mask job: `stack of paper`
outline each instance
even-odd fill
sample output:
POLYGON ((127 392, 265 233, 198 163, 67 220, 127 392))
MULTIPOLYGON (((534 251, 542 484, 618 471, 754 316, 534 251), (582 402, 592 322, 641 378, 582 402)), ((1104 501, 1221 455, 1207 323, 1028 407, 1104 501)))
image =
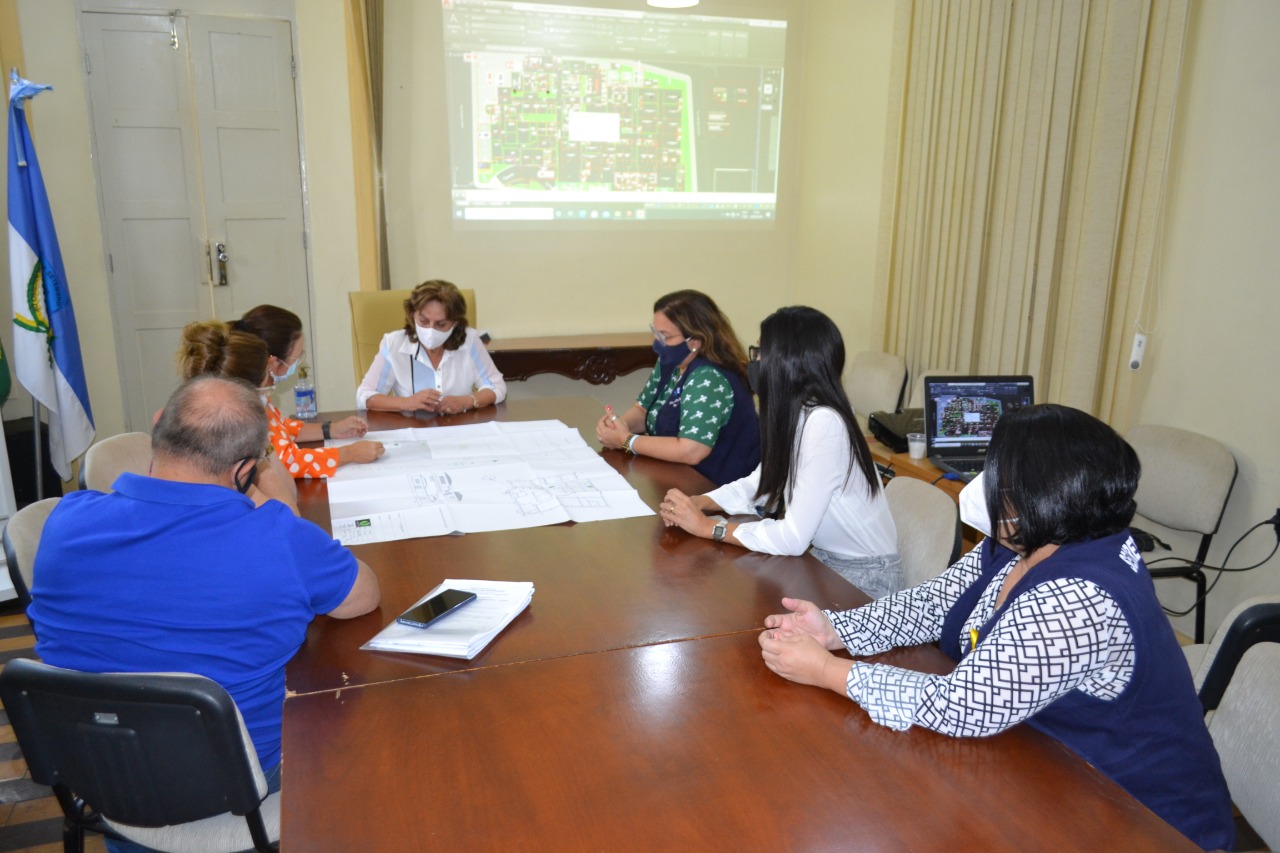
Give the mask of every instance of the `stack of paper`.
POLYGON ((425 629, 393 622, 360 648, 365 649, 426 654, 472 659, 530 603, 534 590, 533 582, 514 582, 448 579, 420 599, 415 606, 445 588, 475 592, 477 599, 451 612, 425 629))

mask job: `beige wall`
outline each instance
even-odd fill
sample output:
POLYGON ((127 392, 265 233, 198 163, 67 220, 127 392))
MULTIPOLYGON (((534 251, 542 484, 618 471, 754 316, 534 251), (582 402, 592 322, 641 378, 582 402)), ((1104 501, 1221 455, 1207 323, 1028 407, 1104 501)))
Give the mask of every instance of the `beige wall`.
POLYGON ((882 318, 874 317, 876 253, 881 207, 881 189, 888 111, 889 79, 895 4, 878 0, 810 0, 802 57, 805 68, 804 119, 799 145, 799 198, 797 216, 794 302, 811 305, 829 314, 841 328, 849 354, 881 347, 882 318))
MULTIPOLYGON (((1196 431, 1223 441, 1239 461, 1239 478, 1209 560, 1220 562, 1230 544, 1255 522, 1272 517, 1280 503, 1280 407, 1276 395, 1280 365, 1280 286, 1280 203, 1276 203, 1280 179, 1280 113, 1276 98, 1280 88, 1280 5, 1269 0, 1233 0, 1229 3, 1195 2, 1174 149, 1167 226, 1154 293, 1149 295, 1144 325, 1150 330, 1147 359, 1136 380, 1136 422, 1164 424, 1196 431)), ((1210 633, 1235 603, 1254 594, 1280 594, 1280 560, 1275 559, 1253 573, 1225 575, 1209 598, 1208 624, 1210 633)), ((1265 528, 1254 533, 1232 556, 1231 565, 1245 565, 1262 559, 1276 543, 1274 530, 1265 528)), ((1157 584, 1162 598, 1168 605, 1189 606, 1192 585, 1171 579, 1157 584)), ((1189 634, 1189 617, 1175 624, 1189 634)))

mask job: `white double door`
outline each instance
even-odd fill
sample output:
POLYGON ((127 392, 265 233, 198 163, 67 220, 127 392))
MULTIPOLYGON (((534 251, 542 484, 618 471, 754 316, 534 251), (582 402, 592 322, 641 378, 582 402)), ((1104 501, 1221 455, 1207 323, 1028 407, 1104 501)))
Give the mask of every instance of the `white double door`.
POLYGON ((234 320, 256 304, 275 304, 292 310, 309 326, 310 312, 291 27, 289 21, 176 13, 171 16, 86 11, 80 14, 95 134, 96 168, 107 243, 109 277, 128 429, 149 431, 154 414, 179 382, 174 361, 184 325, 198 319, 234 320))

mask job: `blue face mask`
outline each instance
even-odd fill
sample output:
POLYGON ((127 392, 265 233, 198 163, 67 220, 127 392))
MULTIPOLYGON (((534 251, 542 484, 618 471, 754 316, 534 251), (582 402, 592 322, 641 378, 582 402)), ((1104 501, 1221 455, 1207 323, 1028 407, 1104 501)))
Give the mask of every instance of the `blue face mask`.
POLYGON ((668 345, 655 340, 653 348, 659 359, 661 365, 669 368, 681 364, 691 353, 687 340, 675 345, 668 345))
POLYGON ((287 380, 294 376, 300 363, 301 359, 299 358, 291 364, 283 375, 271 374, 273 379, 277 382, 282 382, 287 380))

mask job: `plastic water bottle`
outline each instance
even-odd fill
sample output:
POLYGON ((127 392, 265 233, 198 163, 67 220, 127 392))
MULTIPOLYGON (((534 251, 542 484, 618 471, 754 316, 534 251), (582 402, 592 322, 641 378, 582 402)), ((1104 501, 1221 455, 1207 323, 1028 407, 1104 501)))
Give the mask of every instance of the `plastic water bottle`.
POLYGON ((299 366, 298 375, 294 385, 295 417, 300 420, 309 421, 314 419, 317 414, 317 406, 315 389, 306 366, 299 366))

